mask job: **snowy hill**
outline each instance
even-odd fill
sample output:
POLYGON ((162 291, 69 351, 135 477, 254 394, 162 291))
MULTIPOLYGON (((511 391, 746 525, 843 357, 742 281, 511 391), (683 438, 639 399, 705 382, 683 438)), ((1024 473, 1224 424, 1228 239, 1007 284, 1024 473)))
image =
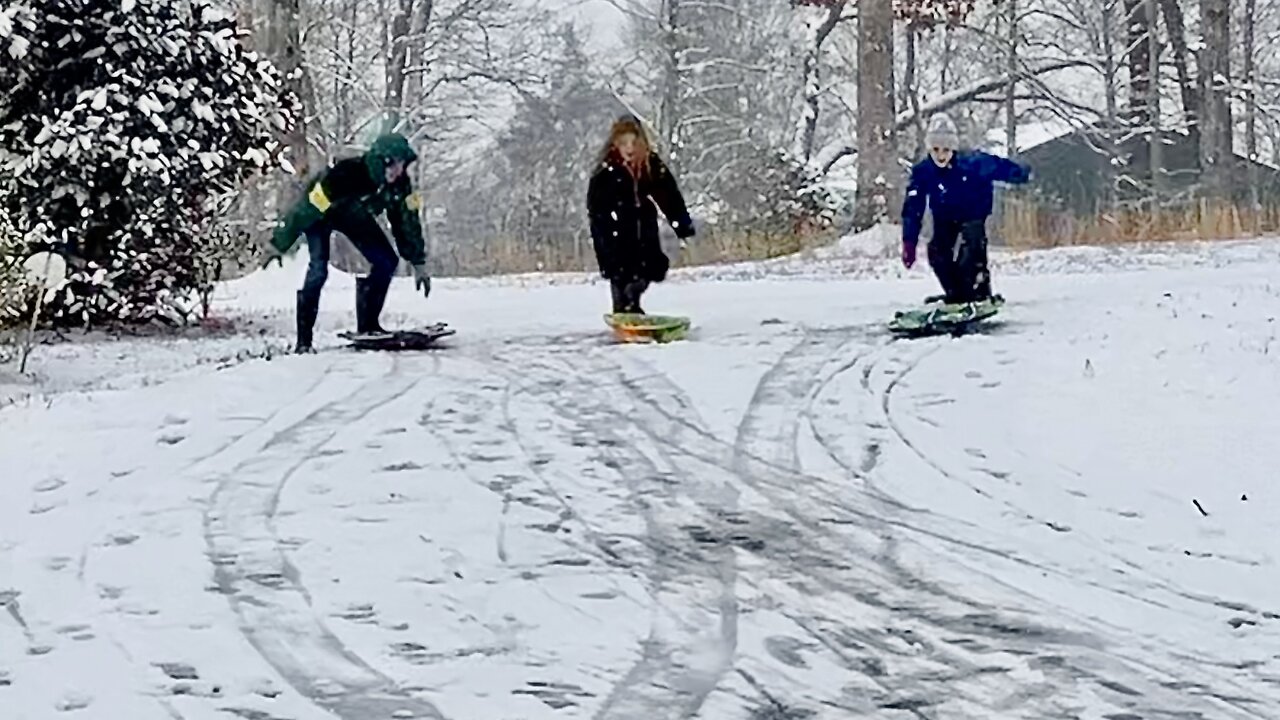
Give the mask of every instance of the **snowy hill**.
POLYGON ((924 266, 907 273, 872 235, 812 256, 679 272, 645 298, 651 311, 689 311, 698 331, 689 341, 662 347, 615 347, 602 335, 608 288, 581 275, 439 281, 426 302, 401 278, 392 290, 386 324, 446 319, 460 330, 444 350, 418 354, 362 354, 334 348, 330 332, 351 322, 353 279, 332 271, 324 298, 320 355, 237 361, 235 355, 286 347, 302 260, 225 285, 218 295, 218 314, 254 322, 255 336, 37 347, 41 392, 0 411, 0 512, 0 697, 6 720, 66 718, 603 718, 1272 718, 1280 716, 1280 540, 1272 528, 1280 507, 1268 445, 1276 436, 1280 241, 993 255, 998 289, 1011 303, 986 335, 893 342, 880 328, 892 311, 934 290, 924 266))

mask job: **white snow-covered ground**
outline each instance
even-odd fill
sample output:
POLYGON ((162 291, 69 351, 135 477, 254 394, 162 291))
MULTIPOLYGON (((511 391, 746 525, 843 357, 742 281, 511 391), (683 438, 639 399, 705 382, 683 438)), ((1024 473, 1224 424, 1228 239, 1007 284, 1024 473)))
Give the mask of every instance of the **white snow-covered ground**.
POLYGON ((406 278, 394 287, 384 324, 447 319, 460 330, 439 352, 364 354, 338 348, 331 332, 351 322, 352 278, 331 272, 316 356, 286 356, 300 263, 226 284, 217 310, 252 332, 209 339, 93 340, 36 348, 37 381, 14 380, 0 429, 0 718, 347 720, 390 718, 798 720, 802 718, 1236 719, 1280 717, 1280 500, 1272 444, 1279 435, 1280 241, 994 255, 998 288, 1011 302, 984 335, 894 341, 880 329, 893 310, 934 291, 925 267, 906 273, 865 237, 813 257, 679 272, 645 297, 648 310, 690 312, 698 328, 690 341, 659 347, 613 346, 602 333, 607 288, 580 275, 440 281, 425 303, 406 278))

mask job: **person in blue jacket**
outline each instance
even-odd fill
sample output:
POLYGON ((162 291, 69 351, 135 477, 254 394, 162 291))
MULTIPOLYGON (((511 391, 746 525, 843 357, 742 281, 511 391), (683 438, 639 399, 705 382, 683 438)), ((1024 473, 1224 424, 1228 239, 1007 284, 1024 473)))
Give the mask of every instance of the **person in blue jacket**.
POLYGON ((992 297, 987 251, 986 220, 993 210, 993 182, 1020 184, 1030 181, 1031 171, 1027 166, 977 150, 957 151, 958 135, 954 122, 944 112, 933 116, 925 138, 929 156, 913 166, 902 209, 903 235, 902 261, 907 268, 914 266, 926 203, 932 211, 933 234, 928 244, 929 263, 942 288, 945 303, 981 302, 992 297))

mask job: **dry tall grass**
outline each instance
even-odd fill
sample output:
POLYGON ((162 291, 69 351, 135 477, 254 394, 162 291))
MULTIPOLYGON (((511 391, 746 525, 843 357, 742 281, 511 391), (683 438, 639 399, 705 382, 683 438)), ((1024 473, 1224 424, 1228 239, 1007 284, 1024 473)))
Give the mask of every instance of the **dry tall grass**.
MULTIPOLYGON (((499 237, 472 244, 435 249, 433 261, 439 272, 446 276, 479 276, 536 272, 593 272, 597 266, 589 239, 531 248, 513 239, 499 237)), ((682 249, 674 238, 665 238, 663 245, 674 268, 769 259, 829 244, 839 236, 837 231, 828 229, 787 233, 741 230, 703 232, 688 241, 682 249)))
POLYGON ((1106 245, 1127 243, 1202 240, 1229 240, 1280 233, 1280 207, 1247 208, 1227 203, 1214 204, 1204 200, 1183 207, 1152 212, 1146 209, 1120 209, 1091 216, 1077 216, 1042 207, 1034 203, 1009 199, 1005 201, 997 232, 1010 248, 1031 249, 1078 245, 1106 245))

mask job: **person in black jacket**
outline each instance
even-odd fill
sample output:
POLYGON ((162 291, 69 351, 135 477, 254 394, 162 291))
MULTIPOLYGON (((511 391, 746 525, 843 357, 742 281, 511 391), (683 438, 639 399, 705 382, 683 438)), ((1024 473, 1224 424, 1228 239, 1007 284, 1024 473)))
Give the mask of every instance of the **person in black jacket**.
POLYGON ((611 282, 613 312, 643 314, 639 300, 651 283, 665 280, 670 263, 660 245, 656 211, 661 210, 679 238, 693 237, 695 230, 683 197, 670 170, 652 148, 640 121, 632 115, 624 115, 613 123, 598 164, 589 181, 587 204, 593 246, 601 275, 611 282))

